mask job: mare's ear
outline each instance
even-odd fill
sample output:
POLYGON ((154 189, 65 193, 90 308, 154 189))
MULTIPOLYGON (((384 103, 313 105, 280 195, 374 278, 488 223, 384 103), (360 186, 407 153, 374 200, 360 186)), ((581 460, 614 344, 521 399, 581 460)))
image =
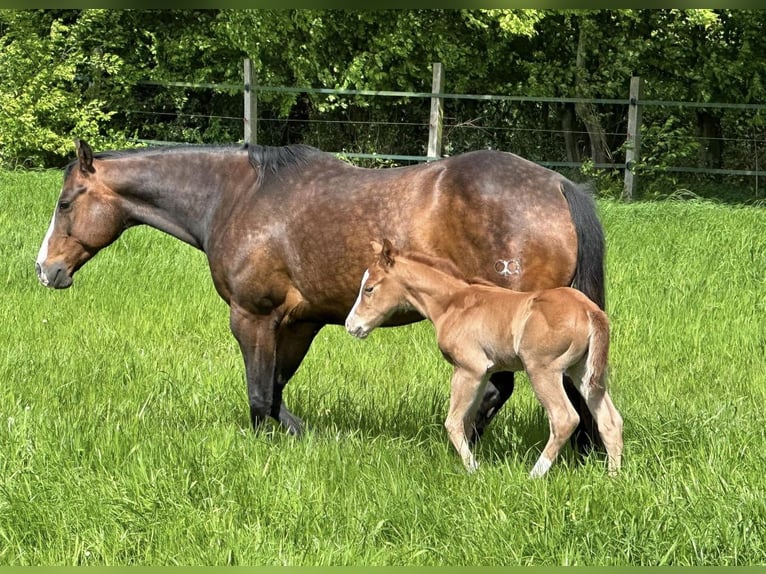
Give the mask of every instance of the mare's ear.
POLYGON ((395 255, 398 253, 393 245, 390 240, 384 239, 380 256, 380 260, 384 267, 390 267, 394 265, 395 259, 395 255))
POLYGON ((84 175, 95 172, 93 165, 93 152, 90 146, 84 140, 75 139, 74 141, 76 149, 80 172, 84 175))

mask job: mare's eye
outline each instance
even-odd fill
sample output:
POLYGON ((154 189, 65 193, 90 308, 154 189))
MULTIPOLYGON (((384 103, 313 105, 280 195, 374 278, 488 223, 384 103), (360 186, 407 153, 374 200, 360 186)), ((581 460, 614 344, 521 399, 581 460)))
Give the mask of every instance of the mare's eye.
POLYGON ((69 201, 61 200, 58 205, 59 211, 64 211, 68 210, 71 206, 71 202, 69 201))

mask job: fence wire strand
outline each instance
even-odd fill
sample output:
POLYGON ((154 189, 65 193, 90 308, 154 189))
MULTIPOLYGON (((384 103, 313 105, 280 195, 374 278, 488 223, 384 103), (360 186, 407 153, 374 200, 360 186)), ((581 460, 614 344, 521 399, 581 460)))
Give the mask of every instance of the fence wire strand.
MULTIPOLYGON (((290 95, 323 96, 330 102, 326 118, 281 116, 270 108, 269 102, 259 102, 258 124, 265 126, 264 130, 278 135, 293 134, 308 130, 318 142, 336 141, 338 137, 347 138, 349 144, 342 153, 347 157, 423 161, 430 159, 425 154, 425 142, 420 138, 421 153, 384 153, 387 145, 399 146, 413 139, 408 135, 414 130, 420 133, 429 130, 426 111, 422 122, 405 118, 395 121, 365 117, 379 113, 380 109, 367 103, 338 103, 341 99, 360 98, 394 98, 399 101, 413 99, 429 100, 439 97, 443 104, 442 128, 446 155, 475 147, 537 146, 541 149, 551 146, 552 139, 575 141, 583 157, 588 157, 588 130, 525 125, 538 113, 545 123, 559 121, 554 110, 557 106, 583 103, 612 107, 608 113, 620 115, 614 109, 627 108, 631 102, 629 98, 609 99, 470 94, 261 86, 250 86, 256 95, 290 95), (470 109, 485 105, 492 106, 491 113, 471 117, 470 109), (465 111, 469 116, 466 120, 460 116, 465 111), (558 104, 548 109, 547 104, 558 104), (471 133, 484 135, 467 136, 471 133)), ((678 148, 687 148, 683 158, 665 160, 671 164, 685 160, 692 165, 641 166, 644 172, 681 173, 700 175, 758 177, 766 174, 757 168, 763 163, 758 157, 766 140, 766 135, 751 125, 749 134, 743 136, 741 124, 749 122, 747 114, 766 112, 766 104, 687 102, 643 99, 638 102, 645 110, 642 132, 643 147, 655 146, 660 154, 666 146, 666 154, 678 154, 678 148), (733 125, 720 127, 734 133, 698 134, 694 116, 701 110, 720 110, 719 123, 726 115, 740 111, 746 116, 742 119, 728 119, 733 125), (701 161, 702 153, 714 144, 729 165, 707 166, 694 165, 692 161, 701 161), (662 126, 667 108, 687 109, 690 114, 678 120, 679 126, 662 126)), ((245 118, 225 114, 130 109, 121 113, 129 115, 171 119, 177 123, 206 120, 211 124, 218 122, 245 122, 245 118)), ((151 81, 142 84, 164 88, 203 89, 233 95, 245 92, 245 85, 219 83, 163 82, 151 81)), ((601 136, 616 144, 611 153, 621 154, 624 143, 628 138, 627 130, 605 130, 601 136)), ((561 161, 549 157, 534 161, 550 167, 581 168, 582 161, 561 161)), ((625 162, 590 164, 602 169, 625 169, 625 162)), ((161 145, 163 140, 148 137, 139 141, 161 145)))

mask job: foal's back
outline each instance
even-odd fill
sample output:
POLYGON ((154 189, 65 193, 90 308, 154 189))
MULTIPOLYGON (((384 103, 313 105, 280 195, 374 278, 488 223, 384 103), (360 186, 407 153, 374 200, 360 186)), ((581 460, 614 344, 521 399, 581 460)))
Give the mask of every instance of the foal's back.
POLYGON ((529 292, 520 292, 481 283, 473 284, 455 293, 448 311, 435 326, 442 351, 454 360, 462 363, 483 361, 488 371, 507 370, 522 370, 531 363, 561 363, 563 370, 587 352, 590 327, 589 313, 604 314, 598 306, 581 292, 573 288, 565 287, 529 292))
POLYGON ((589 347, 592 324, 592 317, 596 316, 601 324, 608 325, 605 312, 580 291, 566 286, 537 292, 530 297, 529 311, 517 347, 517 352, 529 370, 533 365, 545 365, 564 371, 584 359, 589 347))

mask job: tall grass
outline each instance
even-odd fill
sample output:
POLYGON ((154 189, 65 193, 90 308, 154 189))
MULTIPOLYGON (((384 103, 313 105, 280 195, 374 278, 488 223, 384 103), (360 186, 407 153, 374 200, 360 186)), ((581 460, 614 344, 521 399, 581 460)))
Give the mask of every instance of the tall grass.
POLYGON ((151 229, 134 229, 83 268, 69 291, 57 292, 38 286, 32 265, 60 186, 60 174, 0 172, 0 240, 4 255, 0 371, 0 564, 197 564, 382 565, 621 564, 766 564, 766 454, 766 233, 764 209, 728 207, 702 201, 599 205, 608 239, 608 306, 613 326, 611 393, 625 420, 625 471, 616 479, 607 478, 603 461, 593 456, 580 465, 568 449, 544 481, 526 478, 547 437, 547 422, 524 377, 478 447, 479 472, 467 476, 443 432, 450 368, 440 357, 428 323, 375 332, 366 342, 355 341, 338 327, 324 328, 286 392, 286 403, 311 426, 306 438, 297 441, 273 426, 256 435, 249 428, 242 361, 228 329, 227 306, 216 297, 202 254, 151 229))

